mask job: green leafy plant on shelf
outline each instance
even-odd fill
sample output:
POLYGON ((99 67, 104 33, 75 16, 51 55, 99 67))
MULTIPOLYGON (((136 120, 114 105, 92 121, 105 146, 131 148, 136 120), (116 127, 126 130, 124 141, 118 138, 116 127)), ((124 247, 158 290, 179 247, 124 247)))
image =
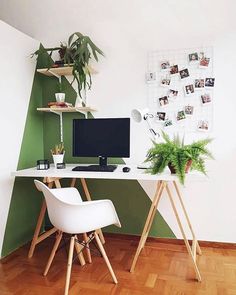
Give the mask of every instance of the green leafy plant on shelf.
POLYGON ((59 143, 58 145, 57 143, 53 149, 51 149, 51 154, 53 155, 57 155, 64 154, 65 151, 64 147, 64 143, 59 143))
POLYGON ((199 171, 206 175, 205 160, 208 159, 213 159, 211 152, 207 149, 207 145, 213 140, 209 138, 195 141, 191 144, 184 145, 184 137, 181 141, 179 135, 174 136, 172 140, 166 133, 162 132, 162 136, 165 142, 159 143, 153 142, 153 147, 149 149, 147 155, 146 162, 151 162, 151 167, 147 170, 153 174, 162 173, 167 166, 168 166, 172 174, 176 174, 178 177, 181 184, 184 184, 185 179, 185 175, 190 169, 199 171))
POLYGON ((53 51, 58 51, 60 57, 60 61, 56 63, 60 66, 66 65, 72 66, 73 82, 76 81, 78 86, 78 94, 82 99, 82 90, 91 89, 92 83, 92 79, 91 75, 93 71, 89 64, 91 59, 95 59, 98 63, 98 56, 100 55, 105 56, 101 49, 96 46, 89 37, 82 34, 78 32, 76 32, 69 36, 67 43, 62 43, 57 47, 47 48, 41 47, 31 55, 34 56, 45 56, 45 52, 48 53, 48 65, 47 65, 49 69, 53 64, 51 58, 53 51))

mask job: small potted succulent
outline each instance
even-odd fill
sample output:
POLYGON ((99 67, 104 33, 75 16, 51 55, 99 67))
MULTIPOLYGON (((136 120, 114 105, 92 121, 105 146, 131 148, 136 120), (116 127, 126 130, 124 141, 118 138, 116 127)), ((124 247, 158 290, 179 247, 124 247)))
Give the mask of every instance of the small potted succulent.
POLYGON ((62 88, 62 84, 59 80, 58 84, 59 88, 59 92, 55 93, 55 95, 56 101, 60 103, 60 102, 64 102, 65 100, 65 93, 64 93, 62 88))
POLYGON ((157 143, 153 140, 153 147, 149 149, 145 162, 151 162, 151 167, 147 170, 153 174, 162 173, 167 166, 170 169, 171 173, 177 175, 181 184, 184 184, 185 178, 185 174, 190 170, 196 170, 201 172, 206 175, 205 161, 208 157, 209 160, 214 158, 206 146, 213 140, 208 138, 196 141, 191 144, 184 145, 184 139, 181 140, 178 135, 171 139, 166 133, 162 132, 162 136, 165 141, 161 143, 157 143))
POLYGON ((64 156, 65 152, 64 145, 63 143, 59 143, 58 145, 57 143, 53 149, 51 149, 51 153, 53 158, 53 163, 54 161, 55 168, 57 168, 57 164, 59 164, 63 163, 64 156))

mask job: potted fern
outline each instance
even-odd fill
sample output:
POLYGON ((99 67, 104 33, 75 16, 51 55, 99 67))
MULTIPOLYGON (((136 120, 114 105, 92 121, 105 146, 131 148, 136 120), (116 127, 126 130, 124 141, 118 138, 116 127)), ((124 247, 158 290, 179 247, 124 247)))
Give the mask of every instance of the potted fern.
POLYGON ((206 175, 205 161, 208 157, 208 159, 213 159, 213 156, 207 148, 207 145, 213 140, 208 138, 206 139, 196 141, 191 144, 184 145, 184 139, 181 140, 178 135, 171 139, 166 133, 162 132, 162 136, 165 142, 159 143, 153 142, 153 147, 148 151, 147 155, 146 162, 151 162, 151 167, 147 170, 153 174, 161 173, 168 166, 172 174, 176 174, 178 177, 181 184, 184 184, 185 179, 185 175, 190 169, 199 171, 206 175))

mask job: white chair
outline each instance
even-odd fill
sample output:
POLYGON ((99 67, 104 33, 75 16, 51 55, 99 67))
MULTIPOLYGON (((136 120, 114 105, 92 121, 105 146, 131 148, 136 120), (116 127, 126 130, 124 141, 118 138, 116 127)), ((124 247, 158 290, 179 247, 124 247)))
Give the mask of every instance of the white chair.
MULTIPOLYGON (((106 263, 114 282, 117 283, 117 280, 107 256, 96 230, 106 226, 114 224, 119 227, 121 227, 121 225, 115 209, 113 203, 109 200, 89 201, 83 202, 77 189, 72 187, 68 188, 49 189, 45 184, 37 180, 34 180, 36 186, 38 190, 43 192, 46 201, 49 218, 54 227, 56 227, 59 231, 57 238, 44 273, 46 275, 52 262, 53 258, 60 243, 63 231, 64 232, 72 235, 70 243, 65 289, 65 295, 67 295, 69 290, 70 277, 73 257, 74 247, 78 246, 77 239, 77 234, 92 232, 89 236, 89 240, 95 239, 102 255, 106 263)), ((81 246, 79 250, 81 253, 81 246)))

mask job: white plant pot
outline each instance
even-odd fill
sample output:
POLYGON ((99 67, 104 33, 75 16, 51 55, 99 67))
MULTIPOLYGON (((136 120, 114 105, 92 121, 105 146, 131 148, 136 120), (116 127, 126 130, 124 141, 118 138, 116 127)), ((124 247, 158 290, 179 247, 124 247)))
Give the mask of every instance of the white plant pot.
POLYGON ((64 152, 63 154, 56 154, 51 156, 53 156, 53 160, 55 167, 56 168, 57 168, 57 164, 59 163, 63 163, 64 156, 64 152))
POLYGON ((65 100, 65 93, 55 93, 55 97, 57 102, 64 102, 65 100))

